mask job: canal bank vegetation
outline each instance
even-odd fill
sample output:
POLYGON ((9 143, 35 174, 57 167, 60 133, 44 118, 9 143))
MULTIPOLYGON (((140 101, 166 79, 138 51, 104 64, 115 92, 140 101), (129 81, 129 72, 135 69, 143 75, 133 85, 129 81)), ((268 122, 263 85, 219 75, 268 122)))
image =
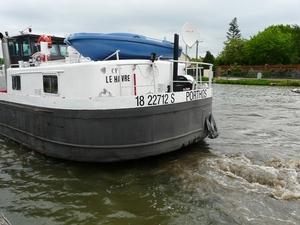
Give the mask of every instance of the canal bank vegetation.
POLYGON ((300 85, 300 80, 286 79, 247 79, 243 78, 239 79, 233 79, 219 78, 215 78, 214 81, 214 83, 221 84, 229 84, 248 85, 255 85, 274 86, 292 86, 299 87, 300 85))
POLYGON ((224 43, 223 50, 216 59, 216 65, 263 65, 267 64, 271 65, 282 64, 300 64, 300 27, 297 25, 273 25, 268 27, 264 30, 253 36, 248 39, 243 38, 239 29, 236 18, 229 24, 229 29, 227 33, 227 39, 224 43))
POLYGON ((269 79, 278 79, 282 78, 287 79, 300 79, 300 64, 296 64, 282 65, 283 64, 275 65, 269 65, 267 64, 262 66, 258 65, 242 66, 238 65, 226 66, 218 66, 216 71, 218 74, 217 76, 227 77, 238 78, 256 78, 259 73, 261 74, 262 78, 269 79))
POLYGON ((215 83, 223 83, 257 85, 284 85, 299 86, 300 74, 300 29, 299 25, 273 25, 268 27, 247 39, 243 37, 238 25, 238 21, 236 17, 230 22, 228 31, 226 34, 227 39, 224 43, 223 51, 215 58, 208 53, 203 59, 204 62, 215 63, 215 76, 220 79, 215 79, 215 83), (255 80, 260 72, 262 79, 255 80))

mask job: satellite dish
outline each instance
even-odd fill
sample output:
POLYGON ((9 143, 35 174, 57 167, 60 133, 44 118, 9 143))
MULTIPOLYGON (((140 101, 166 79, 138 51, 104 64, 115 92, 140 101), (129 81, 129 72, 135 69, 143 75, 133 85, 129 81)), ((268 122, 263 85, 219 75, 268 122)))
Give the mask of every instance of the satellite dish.
POLYGON ((187 46, 191 48, 198 40, 199 42, 200 33, 197 27, 196 27, 189 23, 185 23, 182 28, 182 34, 183 40, 187 46))

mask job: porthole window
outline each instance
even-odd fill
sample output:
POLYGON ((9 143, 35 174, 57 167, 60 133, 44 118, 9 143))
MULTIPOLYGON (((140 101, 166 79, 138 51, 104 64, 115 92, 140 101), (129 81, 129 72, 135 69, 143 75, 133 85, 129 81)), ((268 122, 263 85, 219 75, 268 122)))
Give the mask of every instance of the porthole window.
POLYGON ((20 76, 12 76, 12 89, 15 90, 21 90, 21 81, 20 76))
POLYGON ((47 75, 43 76, 43 87, 44 93, 46 93, 57 94, 58 92, 58 81, 57 76, 53 75, 47 75))

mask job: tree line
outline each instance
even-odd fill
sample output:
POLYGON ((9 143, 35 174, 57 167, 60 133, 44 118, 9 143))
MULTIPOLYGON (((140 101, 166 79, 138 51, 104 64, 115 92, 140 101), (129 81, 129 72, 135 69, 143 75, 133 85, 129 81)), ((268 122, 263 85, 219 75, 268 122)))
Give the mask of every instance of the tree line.
POLYGON ((241 32, 237 23, 237 18, 235 18, 230 22, 227 34, 227 39, 224 43, 224 47, 221 53, 215 59, 211 57, 211 53, 209 51, 202 61, 208 60, 205 58, 209 57, 209 62, 214 63, 217 65, 254 65, 277 64, 300 64, 300 27, 297 25, 272 25, 248 39, 242 38, 241 32))

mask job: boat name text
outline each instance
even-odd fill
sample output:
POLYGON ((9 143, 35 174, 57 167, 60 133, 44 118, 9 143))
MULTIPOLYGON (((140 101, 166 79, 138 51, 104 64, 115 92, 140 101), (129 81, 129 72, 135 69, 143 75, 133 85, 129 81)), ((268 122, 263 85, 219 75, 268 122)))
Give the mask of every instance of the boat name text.
POLYGON ((202 89, 200 90, 195 90, 186 92, 186 101, 191 101, 201 99, 203 99, 207 97, 207 89, 202 89))
POLYGON ((139 106, 149 106, 164 105, 171 104, 175 103, 175 94, 173 93, 169 94, 165 93, 167 94, 153 94, 145 96, 141 95, 142 96, 137 96, 135 97, 136 101, 136 105, 139 106))
POLYGON ((117 83, 121 81, 122 82, 130 82, 130 75, 124 74, 126 75, 110 75, 106 76, 106 83, 117 83))

